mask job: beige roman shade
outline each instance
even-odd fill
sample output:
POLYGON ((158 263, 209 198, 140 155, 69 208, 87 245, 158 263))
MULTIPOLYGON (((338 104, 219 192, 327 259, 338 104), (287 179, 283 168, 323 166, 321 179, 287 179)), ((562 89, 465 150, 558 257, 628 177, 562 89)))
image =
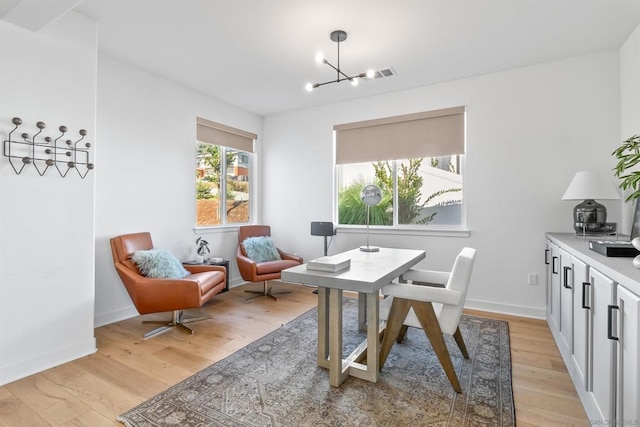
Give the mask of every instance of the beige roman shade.
POLYGON ((247 152, 253 152, 253 141, 257 139, 257 135, 198 117, 197 118, 197 130, 196 137, 197 141, 217 145, 228 147, 247 152))
POLYGON ((464 120, 465 106, 445 109, 346 124, 335 125, 334 130, 336 134, 336 163, 340 164, 441 156, 464 153, 464 120))

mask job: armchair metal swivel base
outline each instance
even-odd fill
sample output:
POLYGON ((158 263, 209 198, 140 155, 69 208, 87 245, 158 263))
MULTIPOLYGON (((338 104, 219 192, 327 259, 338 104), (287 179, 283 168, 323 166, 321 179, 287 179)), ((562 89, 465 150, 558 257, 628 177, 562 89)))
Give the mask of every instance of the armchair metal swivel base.
POLYGON ((211 319, 211 317, 202 317, 188 318, 184 319, 182 318, 183 312, 182 310, 174 310, 172 313, 172 318, 170 321, 154 320, 143 320, 142 324, 159 324, 163 325, 144 334, 144 339, 150 338, 165 332, 169 330, 173 327, 177 327, 186 333, 193 334, 193 330, 184 324, 211 319))
POLYGON ((259 291, 260 290, 245 290, 246 293, 251 293, 256 295, 246 299, 248 301, 261 297, 266 296, 271 298, 277 301, 276 295, 280 295, 287 294, 291 293, 291 291, 286 291, 272 292, 273 288, 268 286, 268 281, 264 281, 263 286, 263 290, 259 291))

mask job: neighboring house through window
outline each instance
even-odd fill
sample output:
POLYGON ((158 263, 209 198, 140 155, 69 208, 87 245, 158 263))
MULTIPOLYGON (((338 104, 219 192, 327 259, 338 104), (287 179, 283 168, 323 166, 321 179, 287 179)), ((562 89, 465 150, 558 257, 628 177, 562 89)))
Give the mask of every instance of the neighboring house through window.
POLYGON ((370 208, 370 224, 388 226, 420 226, 435 228, 458 228, 464 225, 463 204, 462 159, 465 147, 464 128, 464 106, 439 110, 334 126, 336 149, 336 156, 338 224, 366 224, 366 209, 360 198, 360 192, 365 185, 374 184, 382 189, 382 202, 370 208))
POLYGON ((203 227, 230 224, 247 223, 251 222, 251 167, 255 136, 257 135, 197 117, 196 168, 195 180, 196 186, 196 227, 203 227))

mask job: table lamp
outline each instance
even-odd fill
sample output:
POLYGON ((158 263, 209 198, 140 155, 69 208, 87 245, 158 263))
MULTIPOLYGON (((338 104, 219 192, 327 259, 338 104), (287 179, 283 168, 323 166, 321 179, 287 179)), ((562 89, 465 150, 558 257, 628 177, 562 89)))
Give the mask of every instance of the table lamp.
POLYGON ((607 212, 605 206, 595 201, 595 199, 608 200, 620 199, 620 195, 609 177, 601 173, 588 171, 581 171, 576 173, 562 197, 562 200, 584 200, 573 208, 573 214, 574 230, 578 233, 586 234, 591 231, 597 231, 606 226, 607 212))
POLYGON ((361 194, 361 201, 365 204, 366 208, 366 224, 367 228, 366 245, 360 247, 360 250, 366 252, 375 252, 379 251, 379 247, 371 246, 369 244, 369 234, 370 212, 370 206, 374 206, 381 202, 382 196, 381 190, 378 186, 374 185, 367 185, 362 189, 361 194))

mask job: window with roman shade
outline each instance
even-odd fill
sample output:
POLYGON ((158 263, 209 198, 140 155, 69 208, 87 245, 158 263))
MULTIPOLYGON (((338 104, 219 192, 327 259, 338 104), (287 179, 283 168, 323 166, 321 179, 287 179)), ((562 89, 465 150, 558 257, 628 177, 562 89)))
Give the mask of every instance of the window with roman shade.
POLYGON ((250 193, 252 158, 254 150, 254 141, 258 138, 255 134, 198 117, 196 121, 196 227, 203 227, 228 224, 248 223, 251 221, 250 214, 250 193))
POLYGON ((455 107, 444 109, 338 125, 334 125, 338 191, 338 224, 365 224, 364 206, 359 199, 359 191, 366 184, 377 184, 383 191, 383 200, 376 208, 371 210, 371 224, 388 225, 460 226, 463 222, 461 160, 465 151, 465 107, 455 107))

